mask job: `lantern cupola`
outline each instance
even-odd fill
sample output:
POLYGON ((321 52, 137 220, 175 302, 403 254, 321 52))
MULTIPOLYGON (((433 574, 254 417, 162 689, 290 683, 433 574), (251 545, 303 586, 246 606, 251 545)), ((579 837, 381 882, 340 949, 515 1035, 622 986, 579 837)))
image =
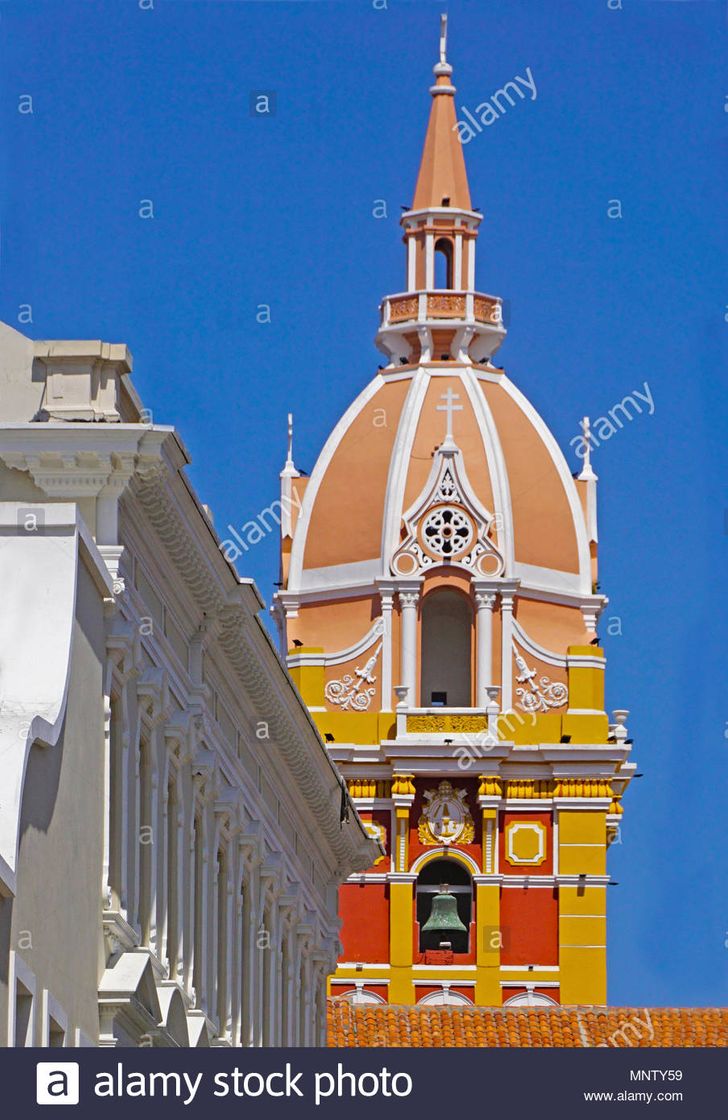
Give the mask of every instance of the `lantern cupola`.
POLYGON ((440 54, 434 69, 435 83, 431 86, 432 106, 412 206, 401 216, 406 250, 406 291, 385 297, 381 305, 381 323, 376 342, 393 366, 435 361, 487 363, 505 337, 501 299, 475 291, 475 246, 482 215, 472 207, 463 150, 457 125, 451 64, 447 62, 447 15, 441 17, 440 54))

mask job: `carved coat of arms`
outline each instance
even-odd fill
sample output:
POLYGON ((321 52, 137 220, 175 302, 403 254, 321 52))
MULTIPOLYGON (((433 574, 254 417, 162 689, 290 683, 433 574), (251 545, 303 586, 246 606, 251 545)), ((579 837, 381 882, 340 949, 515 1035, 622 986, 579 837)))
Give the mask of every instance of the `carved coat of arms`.
POLYGON ((418 833, 420 841, 423 845, 437 845, 466 844, 471 843, 474 837, 474 823, 466 803, 466 792, 461 789, 455 790, 450 782, 442 780, 436 790, 429 790, 424 793, 425 806, 418 822, 418 833))

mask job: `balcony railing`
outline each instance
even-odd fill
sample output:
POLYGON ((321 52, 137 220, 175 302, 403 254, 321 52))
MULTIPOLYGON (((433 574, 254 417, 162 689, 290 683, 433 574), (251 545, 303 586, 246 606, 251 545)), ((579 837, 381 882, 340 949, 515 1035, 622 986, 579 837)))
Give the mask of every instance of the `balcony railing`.
POLYGON ((382 326, 411 322, 421 322, 436 319, 472 321, 496 327, 502 325, 502 301, 498 298, 479 293, 446 291, 405 293, 387 297, 382 306, 382 326))

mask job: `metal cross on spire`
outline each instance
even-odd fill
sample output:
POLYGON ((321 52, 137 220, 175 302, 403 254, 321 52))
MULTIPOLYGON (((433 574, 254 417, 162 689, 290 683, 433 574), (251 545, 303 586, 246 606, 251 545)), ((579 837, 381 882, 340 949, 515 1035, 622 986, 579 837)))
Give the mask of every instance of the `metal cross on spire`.
POLYGON ((459 394, 453 392, 452 388, 448 387, 447 391, 440 396, 441 400, 445 401, 445 404, 436 406, 436 411, 447 412, 447 427, 444 446, 448 446, 453 444, 453 413, 459 411, 463 411, 463 406, 453 403, 460 399, 459 394))
POLYGON ((440 64, 447 64, 446 52, 447 50, 447 25, 448 17, 446 13, 441 14, 440 27, 440 64))

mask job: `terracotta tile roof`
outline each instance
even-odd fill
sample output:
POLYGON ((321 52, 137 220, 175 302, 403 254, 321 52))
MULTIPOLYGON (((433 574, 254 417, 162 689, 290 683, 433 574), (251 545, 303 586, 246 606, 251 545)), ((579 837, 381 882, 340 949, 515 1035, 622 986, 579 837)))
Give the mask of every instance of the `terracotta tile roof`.
POLYGON ((334 1047, 546 1047, 572 1048, 601 1046, 628 1047, 728 1047, 728 1008, 626 1008, 606 1007, 512 1008, 441 1006, 412 1007, 388 1005, 353 1005, 341 999, 330 999, 328 1009, 328 1045, 334 1047))

